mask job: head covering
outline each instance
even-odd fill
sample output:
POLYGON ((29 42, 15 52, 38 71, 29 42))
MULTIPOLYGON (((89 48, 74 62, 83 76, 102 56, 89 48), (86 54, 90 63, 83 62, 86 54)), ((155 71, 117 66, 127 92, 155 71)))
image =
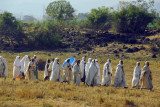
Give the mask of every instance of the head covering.
POLYGON ((98 59, 95 59, 95 62, 98 62, 98 59))
POLYGON ((20 60, 20 56, 17 56, 14 62, 14 66, 21 66, 20 60))
POLYGON ((85 61, 85 56, 83 56, 82 59, 82 61, 85 61))
POLYGON ((59 58, 55 58, 54 63, 58 63, 59 58))
POLYGON ((139 66, 140 62, 137 62, 136 65, 139 66))
POLYGON ((88 58, 88 63, 91 63, 92 61, 92 59, 90 58, 88 58))
POLYGON ((148 66, 149 62, 147 60, 145 63, 145 66, 148 66))
POLYGON ((107 61, 109 64, 111 60, 109 59, 107 59, 107 61))
POLYGON ((120 60, 119 63, 120 65, 124 65, 121 63, 124 61, 120 60))
POLYGON ((25 61, 28 57, 28 55, 25 55, 20 62, 21 62, 22 66, 23 65, 25 61))
POLYGON ((36 58, 38 57, 36 56, 35 54, 33 58, 37 57, 36 58))
POLYGON ((3 61, 3 56, 0 56, 0 60, 3 61))

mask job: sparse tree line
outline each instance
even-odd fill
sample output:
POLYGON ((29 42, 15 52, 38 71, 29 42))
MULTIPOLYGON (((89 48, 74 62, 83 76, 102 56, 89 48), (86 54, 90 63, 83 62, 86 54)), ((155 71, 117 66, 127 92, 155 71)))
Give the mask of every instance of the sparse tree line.
POLYGON ((66 33, 67 33, 66 28, 71 28, 78 27, 79 29, 84 28, 86 28, 94 30, 100 30, 107 31, 109 30, 113 32, 120 33, 130 33, 143 34, 146 30, 147 27, 153 27, 157 29, 158 31, 160 28, 160 18, 158 13, 153 9, 154 3, 154 1, 147 2, 143 0, 138 0, 135 2, 120 2, 119 6, 117 10, 103 6, 96 9, 92 9, 90 13, 84 14, 82 15, 84 16, 83 20, 78 20, 76 15, 75 17, 75 10, 70 3, 70 2, 63 0, 58 0, 60 1, 55 1, 50 3, 46 9, 46 14, 49 16, 51 20, 45 20, 42 22, 34 22, 24 23, 16 19, 12 14, 8 12, 4 12, 3 14, 0 14, 0 38, 1 48, 3 49, 7 49, 7 47, 14 49, 20 49, 18 48, 25 49, 23 48, 42 49, 55 49, 59 47, 61 47, 61 40, 66 33))

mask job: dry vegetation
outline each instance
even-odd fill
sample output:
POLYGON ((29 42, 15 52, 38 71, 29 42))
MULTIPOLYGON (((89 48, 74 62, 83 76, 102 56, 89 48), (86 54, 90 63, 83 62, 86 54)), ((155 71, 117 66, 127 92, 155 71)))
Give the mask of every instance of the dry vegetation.
MULTIPOLYGON (((35 52, 15 53, 8 53, 2 52, 0 55, 7 59, 7 61, 9 68, 9 73, 6 80, 0 77, 0 107, 50 107, 57 106, 61 107, 68 106, 72 106, 76 107, 81 106, 108 106, 145 106, 143 107, 150 106, 156 107, 160 106, 160 77, 159 79, 160 73, 159 71, 160 67, 160 62, 157 57, 157 60, 149 59, 150 63, 150 68, 153 73, 153 78, 154 92, 151 92, 148 90, 131 89, 131 82, 132 78, 133 70, 137 61, 141 61, 141 68, 144 64, 145 60, 141 59, 141 60, 129 58, 130 59, 124 59, 124 67, 126 74, 128 89, 109 87, 95 86, 97 87, 88 87, 85 85, 81 84, 81 86, 76 86, 73 84, 67 85, 69 84, 56 83, 48 81, 43 82, 43 71, 39 71, 39 80, 28 82, 27 80, 17 81, 12 81, 12 72, 13 64, 14 60, 17 55, 24 56, 26 53, 32 57, 35 53, 40 60, 40 58, 44 60, 51 58, 59 57, 62 65, 64 60, 68 57, 76 55, 77 59, 81 59, 82 55, 78 56, 77 53, 64 53, 48 52, 43 51, 39 52, 35 52)), ((87 57, 98 58, 100 63, 101 73, 102 74, 103 65, 106 61, 109 55, 103 53, 99 53, 99 57, 96 57, 95 51, 94 54, 90 54, 86 53, 87 57)), ((113 84, 115 69, 118 63, 119 59, 110 54, 113 58, 112 59, 112 67, 113 69, 112 86, 113 84)), ((133 58, 136 54, 130 54, 133 58)))

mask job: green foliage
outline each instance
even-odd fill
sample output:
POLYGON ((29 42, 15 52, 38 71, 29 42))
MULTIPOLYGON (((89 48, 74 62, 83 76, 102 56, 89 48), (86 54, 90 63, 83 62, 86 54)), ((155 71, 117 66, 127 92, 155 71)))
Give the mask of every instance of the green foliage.
POLYGON ((29 40, 30 43, 29 44, 33 46, 35 47, 33 48, 40 49, 54 49, 58 48, 61 44, 60 39, 61 41, 61 37, 59 33, 58 35, 58 29, 59 29, 57 25, 58 24, 56 24, 53 22, 49 22, 44 25, 46 26, 41 26, 36 30, 32 36, 32 39, 29 40))
POLYGON ((22 25, 23 27, 23 23, 19 21, 17 21, 15 17, 10 13, 8 12, 4 12, 4 13, 0 15, 0 31, 1 37, 6 39, 6 42, 7 40, 10 44, 10 45, 14 46, 15 44, 15 42, 19 44, 21 41, 22 43, 22 39, 26 37, 25 36, 23 32, 22 25))
POLYGON ((113 28, 117 31, 123 33, 144 33, 145 30, 148 24, 148 23, 152 22, 155 17, 155 12, 152 10, 149 12, 150 7, 153 5, 153 2, 147 3, 143 0, 139 0, 136 2, 121 2, 120 6, 120 10, 119 11, 115 11, 113 14, 113 28))
POLYGON ((107 8, 103 6, 104 7, 100 7, 97 9, 92 9, 91 12, 87 17, 88 20, 90 24, 97 28, 101 27, 105 27, 103 26, 108 25, 104 23, 109 23, 111 18, 110 12, 111 8, 107 8))
POLYGON ((46 13, 54 19, 59 20, 57 21, 63 20, 61 21, 73 19, 73 14, 75 11, 71 5, 70 2, 68 2, 64 0, 58 0, 60 1, 55 1, 50 3, 47 8, 46 11, 46 13))

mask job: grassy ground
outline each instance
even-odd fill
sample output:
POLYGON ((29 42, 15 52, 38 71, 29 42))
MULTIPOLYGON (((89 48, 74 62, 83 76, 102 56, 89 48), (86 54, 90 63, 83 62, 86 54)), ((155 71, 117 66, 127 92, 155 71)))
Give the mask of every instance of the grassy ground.
MULTIPOLYGON (((73 84, 67 85, 69 84, 56 83, 48 81, 43 82, 43 71, 39 71, 39 80, 28 82, 27 80, 17 81, 12 81, 12 76, 13 64, 14 60, 17 55, 21 56, 21 57, 27 54, 32 57, 35 53, 39 59, 45 60, 49 58, 53 58, 58 57, 60 58, 60 63, 62 64, 64 60, 68 57, 72 56, 76 56, 80 60, 83 55, 78 56, 77 53, 65 53, 47 52, 43 51, 39 52, 35 52, 13 53, 4 52, 0 53, 0 55, 7 59, 8 67, 9 69, 7 79, 0 78, 0 107, 45 107, 60 106, 58 107, 71 106, 77 107, 86 106, 119 106, 142 106, 146 107, 147 106, 156 107, 160 106, 160 77, 159 79, 160 73, 159 71, 160 67, 160 63, 159 58, 153 60, 148 58, 150 62, 150 68, 152 72, 153 76, 153 80, 154 92, 151 92, 148 90, 131 89, 131 83, 133 71, 137 61, 141 62, 141 67, 143 67, 145 60, 141 59, 141 61, 139 59, 133 58, 135 56, 139 53, 130 54, 131 58, 128 59, 124 59, 124 68, 126 73, 127 83, 128 89, 118 88, 114 88, 113 86, 107 87, 98 86, 94 87, 88 87, 85 85, 81 84, 81 86, 76 86, 73 84)), ((114 76, 116 67, 120 59, 115 58, 112 54, 105 55, 104 53, 98 55, 99 57, 95 55, 99 53, 89 54, 88 53, 84 54, 92 58, 98 58, 101 70, 101 75, 102 73, 103 64, 107 61, 108 56, 112 56, 112 69, 113 67, 112 85, 113 85, 114 76)), ((98 51, 97 49, 94 51, 98 51)), ((140 56, 143 57, 143 55, 140 56)))

